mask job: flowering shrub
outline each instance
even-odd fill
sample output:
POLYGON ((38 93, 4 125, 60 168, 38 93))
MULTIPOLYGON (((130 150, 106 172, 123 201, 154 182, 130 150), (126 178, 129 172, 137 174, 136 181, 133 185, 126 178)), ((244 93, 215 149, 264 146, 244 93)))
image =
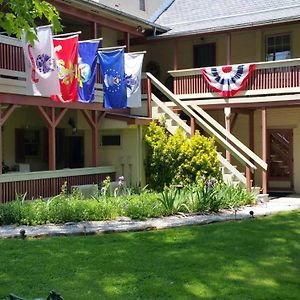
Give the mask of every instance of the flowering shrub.
POLYGON ((125 216, 135 219, 142 219, 180 213, 198 212, 203 213, 216 212, 224 208, 228 208, 235 209, 240 206, 253 203, 255 197, 240 186, 235 187, 216 180, 212 179, 200 181, 196 184, 183 187, 173 186, 166 188, 160 194, 143 190, 136 194, 122 194, 115 197, 100 195, 91 199, 81 199, 79 194, 76 190, 71 194, 63 193, 47 200, 41 199, 30 201, 23 201, 21 198, 15 201, 8 203, 0 204, 0 225, 9 224, 18 224, 35 225, 49 223, 59 223, 85 221, 92 221, 111 220, 121 216, 125 216))
POLYGON ((164 186, 172 184, 183 184, 183 185, 195 183, 203 178, 208 178, 213 177, 220 178, 220 168, 215 143, 213 138, 208 138, 197 133, 189 139, 184 135, 182 130, 178 130, 174 135, 169 135, 164 127, 153 122, 148 127, 145 137, 147 149, 146 164, 146 171, 147 179, 151 188, 157 190, 163 190, 164 186))

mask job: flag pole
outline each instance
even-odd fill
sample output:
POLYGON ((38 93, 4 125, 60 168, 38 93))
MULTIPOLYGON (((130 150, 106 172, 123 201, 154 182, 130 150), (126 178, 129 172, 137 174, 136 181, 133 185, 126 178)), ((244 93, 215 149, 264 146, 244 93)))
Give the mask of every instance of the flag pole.
POLYGON ((84 42, 99 41, 103 40, 103 38, 102 38, 97 38, 93 39, 85 40, 82 41, 78 41, 79 43, 84 42))
POLYGON ((148 52, 146 51, 139 51, 135 52, 129 52, 129 54, 145 54, 148 52))
POLYGON ((111 47, 99 48, 97 49, 101 51, 112 50, 122 49, 126 48, 126 45, 122 45, 124 46, 117 46, 111 47))
POLYGON ((53 27, 53 24, 47 24, 49 25, 38 26, 35 28, 40 28, 53 27))
POLYGON ((81 31, 76 31, 78 32, 73 32, 60 34, 52 36, 54 37, 54 38, 66 36, 73 35, 78 35, 82 33, 81 31))

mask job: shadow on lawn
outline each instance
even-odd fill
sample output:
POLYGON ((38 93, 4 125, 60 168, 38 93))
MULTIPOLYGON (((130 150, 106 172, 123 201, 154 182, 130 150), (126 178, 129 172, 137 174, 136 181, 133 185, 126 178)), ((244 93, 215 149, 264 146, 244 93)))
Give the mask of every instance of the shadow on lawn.
POLYGON ((12 292, 31 298, 44 295, 52 289, 60 292, 65 299, 190 299, 297 299, 299 294, 300 258, 300 211, 291 213, 260 219, 181 228, 159 231, 80 237, 67 237, 26 240, 0 240, 1 253, 0 260, 0 299, 12 292))

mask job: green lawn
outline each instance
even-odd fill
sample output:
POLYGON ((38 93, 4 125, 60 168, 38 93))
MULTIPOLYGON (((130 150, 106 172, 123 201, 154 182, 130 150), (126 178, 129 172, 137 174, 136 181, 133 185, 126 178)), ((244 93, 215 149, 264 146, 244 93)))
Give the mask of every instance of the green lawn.
POLYGON ((87 299, 235 299, 243 300, 248 299, 300 299, 300 211, 259 219, 189 227, 160 231, 101 235, 100 236, 64 237, 22 240, 0 240, 0 300, 11 292, 30 298, 47 295, 51 288, 61 293, 66 300, 87 299))

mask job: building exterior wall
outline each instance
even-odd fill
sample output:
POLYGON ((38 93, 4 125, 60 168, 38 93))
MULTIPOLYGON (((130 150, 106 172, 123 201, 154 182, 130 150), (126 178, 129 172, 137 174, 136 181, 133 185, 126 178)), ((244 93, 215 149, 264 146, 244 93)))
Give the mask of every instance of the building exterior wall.
MULTIPOLYGON (((267 129, 293 129, 293 168, 294 190, 296 193, 300 193, 300 158, 298 154, 300 146, 300 108, 297 107, 293 108, 279 108, 267 109, 267 129)), ((239 140, 249 147, 249 119, 247 114, 239 114, 233 129, 232 132, 239 140)), ((258 156, 262 157, 262 149, 261 110, 257 109, 254 114, 254 151, 258 156)), ((210 113, 220 124, 224 126, 224 115, 223 111, 215 111, 210 113)), ((262 187, 262 173, 259 168, 255 173, 255 185, 262 187)), ((237 166, 240 171, 244 172, 244 167, 232 157, 232 164, 237 166)), ((276 182, 278 188, 283 188, 288 186, 285 182, 276 182)), ((223 153, 224 155, 224 150, 220 148, 223 153)))
MULTIPOLYGON (((296 58, 300 57, 300 40, 296 37, 300 36, 300 26, 298 23, 293 25, 284 25, 266 29, 262 29, 233 32, 231 38, 231 60, 232 64, 256 62, 265 61, 265 40, 266 36, 276 34, 284 34, 289 33, 291 36, 291 46, 292 58, 296 58)), ((199 35, 198 37, 194 37, 178 39, 177 58, 177 69, 186 69, 193 68, 193 45, 212 43, 216 43, 216 65, 227 65, 227 34, 213 34, 211 35, 199 35)), ((158 43, 158 41, 135 47, 134 49, 147 50, 147 54, 145 58, 145 67, 149 61, 157 61, 160 65, 162 82, 167 78, 167 71, 174 69, 174 58, 175 40, 160 40, 158 43)))
POLYGON ((143 148, 143 143, 142 128, 138 126, 130 126, 129 128, 119 129, 113 129, 109 127, 104 126, 104 128, 100 130, 100 140, 102 135, 120 135, 121 139, 121 146, 101 146, 98 153, 99 157, 100 165, 112 165, 116 167, 116 177, 124 176, 128 185, 133 185, 133 186, 145 184, 145 178, 143 164, 144 159, 143 148))

